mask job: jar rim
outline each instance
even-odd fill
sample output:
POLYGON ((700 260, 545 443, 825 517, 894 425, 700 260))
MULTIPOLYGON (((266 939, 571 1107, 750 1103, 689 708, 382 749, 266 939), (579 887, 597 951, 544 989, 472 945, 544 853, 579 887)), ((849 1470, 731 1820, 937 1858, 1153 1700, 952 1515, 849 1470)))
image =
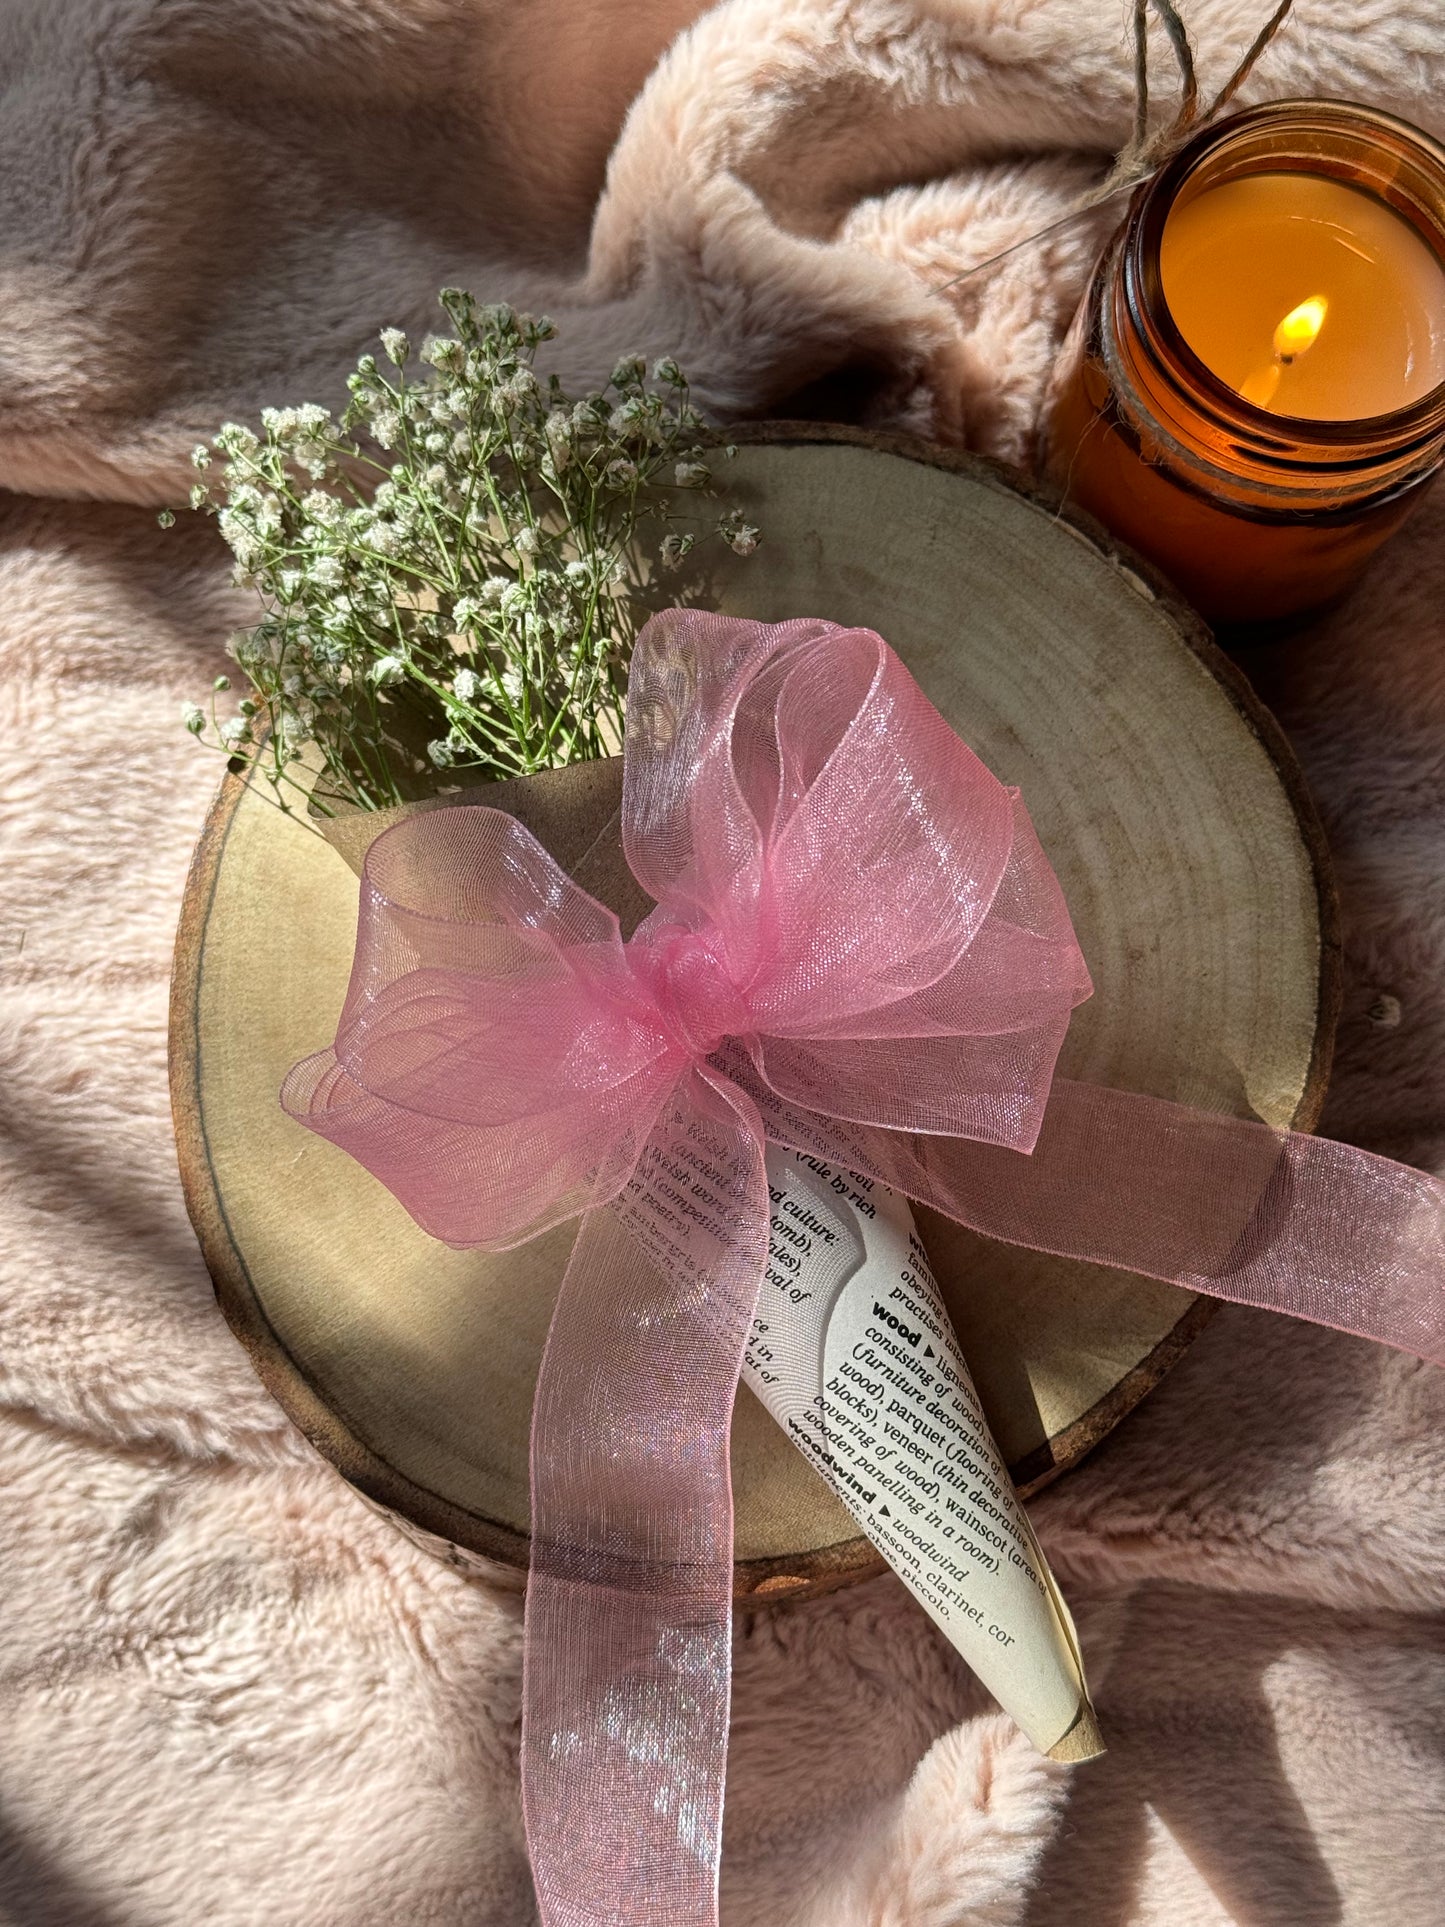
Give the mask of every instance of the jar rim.
MULTIPOLYGON (((1357 103, 1327 98, 1293 98, 1252 107, 1201 130, 1140 189, 1127 223, 1123 249, 1124 294, 1139 321, 1147 321, 1144 337, 1156 366, 1175 386, 1186 388, 1195 406, 1205 403, 1223 426, 1256 442, 1309 444, 1323 451, 1357 449, 1364 441, 1405 448, 1416 438, 1445 432, 1445 380, 1403 408, 1367 417, 1325 418, 1292 416, 1253 404, 1211 370, 1187 342, 1174 319, 1163 290, 1160 257, 1165 225, 1182 191, 1206 164, 1281 127, 1307 132, 1312 121, 1322 134, 1356 135, 1362 152, 1392 148, 1438 179, 1441 212, 1434 223, 1433 245, 1445 273, 1445 146, 1405 119, 1357 103)), ((1341 175, 1407 217, 1405 208, 1381 190, 1385 185, 1341 175)), ((1261 145, 1261 171, 1268 171, 1269 149, 1261 145)), ((1298 166, 1287 171, 1329 173, 1298 166)))

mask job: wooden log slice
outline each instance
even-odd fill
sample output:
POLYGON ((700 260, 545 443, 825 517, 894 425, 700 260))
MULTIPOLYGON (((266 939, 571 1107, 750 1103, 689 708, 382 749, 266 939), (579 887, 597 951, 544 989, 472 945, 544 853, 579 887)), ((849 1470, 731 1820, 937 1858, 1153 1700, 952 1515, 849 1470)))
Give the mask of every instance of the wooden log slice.
MULTIPOLYGON (((1276 726, 1196 621, 1118 553, 976 460, 859 432, 785 424, 746 435, 727 487, 765 532, 756 555, 719 564, 708 595, 723 610, 770 619, 813 614, 877 629, 897 648, 935 704, 1003 780, 1019 786, 1063 885, 1097 989, 1074 1019, 1061 1066, 1068 1074, 1309 1129, 1321 1104, 1337 998, 1337 940, 1320 836, 1293 759, 1276 726)), ((349 1480, 411 1527, 470 1557, 519 1570, 526 1562, 528 1421, 538 1358, 572 1230, 565 1226, 515 1254, 456 1253, 427 1238, 375 1180, 281 1113, 276 1092, 292 1060, 331 1041, 355 935, 357 879, 333 849, 240 778, 227 779, 211 812, 186 888, 171 1009, 173 1103, 187 1199, 223 1310, 282 1406, 349 1480)), ((919 1217, 982 1399, 1017 1483, 1028 1492, 1078 1461, 1162 1377, 1213 1309, 1168 1285, 989 1243, 925 1213, 919 1217)), ((747 1391, 739 1393, 733 1440, 739 1597, 802 1596, 878 1569, 873 1548, 747 1391)))

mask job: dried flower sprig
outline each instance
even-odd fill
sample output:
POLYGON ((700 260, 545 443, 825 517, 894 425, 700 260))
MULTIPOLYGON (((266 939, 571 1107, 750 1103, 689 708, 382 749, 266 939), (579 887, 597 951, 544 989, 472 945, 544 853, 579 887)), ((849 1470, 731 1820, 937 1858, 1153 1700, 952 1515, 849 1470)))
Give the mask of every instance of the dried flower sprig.
MULTIPOLYGON (((394 328, 380 336, 390 373, 366 355, 349 381, 351 400, 340 420, 315 405, 264 411, 259 435, 232 422, 192 456, 203 477, 191 491, 191 507, 212 512, 236 558, 236 579, 260 592, 265 614, 230 643, 250 689, 230 716, 186 704, 184 726, 242 766, 260 762, 284 806, 310 745, 320 806, 384 807, 437 782, 514 776, 614 753, 621 743, 627 670, 646 584, 654 569, 676 568, 698 540, 681 498, 714 495, 711 450, 676 362, 659 360, 649 385, 639 357, 619 360, 604 391, 574 401, 532 364, 552 324, 446 289, 440 298, 455 334, 428 339, 417 354, 394 328)), ((738 508, 714 517, 714 528, 737 554, 749 553, 760 537, 738 508)))

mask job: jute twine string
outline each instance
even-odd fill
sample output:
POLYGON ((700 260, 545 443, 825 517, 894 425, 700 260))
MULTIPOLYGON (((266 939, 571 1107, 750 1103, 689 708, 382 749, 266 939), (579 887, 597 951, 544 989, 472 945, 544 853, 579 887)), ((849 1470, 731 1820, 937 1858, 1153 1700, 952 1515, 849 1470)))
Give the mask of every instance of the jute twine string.
POLYGON ((1134 53, 1135 105, 1133 131, 1103 181, 1076 200, 1054 220, 932 289, 940 295, 1051 235, 1130 190, 1160 170, 1196 131, 1214 121, 1230 104, 1289 16, 1295 0, 1281 0, 1219 91, 1202 111, 1194 53, 1185 23, 1173 0, 1133 0, 1132 35, 1134 53), (1180 103, 1171 121, 1148 133, 1149 89, 1148 15, 1151 8, 1160 21, 1176 66, 1180 84, 1180 103))

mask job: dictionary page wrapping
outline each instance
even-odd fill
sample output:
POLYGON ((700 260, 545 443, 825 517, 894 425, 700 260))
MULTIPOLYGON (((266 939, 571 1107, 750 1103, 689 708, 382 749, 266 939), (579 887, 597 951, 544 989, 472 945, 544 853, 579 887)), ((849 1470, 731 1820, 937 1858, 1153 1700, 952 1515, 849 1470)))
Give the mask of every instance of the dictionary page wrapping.
POLYGON ((770 1144, 766 1156, 772 1215, 769 1258, 747 1351, 744 1378, 993 1695, 1039 1749, 1059 1759, 1082 1760, 1104 1750, 1088 1697, 1074 1627, 990 1433, 906 1201, 888 1189, 810 1156, 770 1144))

